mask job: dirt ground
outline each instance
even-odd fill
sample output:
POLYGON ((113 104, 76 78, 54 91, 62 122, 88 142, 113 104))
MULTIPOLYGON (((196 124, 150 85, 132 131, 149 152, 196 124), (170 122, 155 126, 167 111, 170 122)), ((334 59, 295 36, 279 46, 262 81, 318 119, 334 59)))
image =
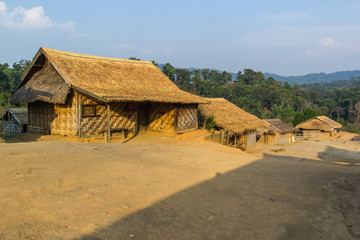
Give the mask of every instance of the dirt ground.
POLYGON ((247 152, 202 140, 203 131, 174 137, 142 135, 125 142, 119 140, 109 144, 101 142, 78 142, 74 139, 56 136, 21 135, 0 146, 0 239, 76 239, 80 240, 119 239, 269 239, 289 240, 314 239, 360 239, 360 141, 351 141, 355 135, 343 133, 330 139, 304 141, 284 146, 258 145, 247 152))

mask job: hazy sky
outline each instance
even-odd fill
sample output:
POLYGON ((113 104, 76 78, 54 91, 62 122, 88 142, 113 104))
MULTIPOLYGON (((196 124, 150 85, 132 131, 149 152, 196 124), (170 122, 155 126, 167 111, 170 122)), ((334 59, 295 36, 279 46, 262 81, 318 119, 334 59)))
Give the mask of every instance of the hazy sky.
POLYGON ((67 51, 102 56, 123 58, 136 57, 142 60, 154 60, 159 63, 169 62, 176 67, 214 68, 234 72, 248 68, 258 71, 276 73, 282 75, 300 75, 317 72, 330 72, 360 69, 360 0, 354 0, 290 0, 282 1, 278 0, 198 1, 194 0, 162 1, 153 0, 149 1, 81 0, 42 1, 28 0, 9 0, 0 2, 0 63, 12 63, 21 59, 31 59, 41 46, 67 51))

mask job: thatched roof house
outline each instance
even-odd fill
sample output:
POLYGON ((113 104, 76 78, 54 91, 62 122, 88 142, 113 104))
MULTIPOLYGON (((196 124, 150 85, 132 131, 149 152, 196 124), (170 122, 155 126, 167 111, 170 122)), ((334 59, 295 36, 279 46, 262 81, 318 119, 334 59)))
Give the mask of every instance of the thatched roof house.
POLYGON ((269 130, 272 132, 278 132, 282 134, 292 133, 296 131, 296 128, 295 128, 283 121, 277 118, 275 119, 262 119, 269 124, 271 129, 269 130))
POLYGON ((223 98, 205 98, 210 104, 201 104, 199 108, 201 114, 204 118, 208 118, 214 115, 217 128, 231 131, 235 137, 240 137, 240 142, 244 147, 252 145, 256 143, 256 131, 263 132, 268 130, 269 124, 265 122, 257 117, 243 110, 234 104, 228 101, 223 98))
POLYGON ((199 107, 201 114, 207 118, 215 115, 215 120, 217 125, 221 128, 226 130, 230 130, 241 134, 245 132, 249 132, 268 128, 268 124, 259 118, 245 111, 234 104, 230 102, 223 98, 205 98, 210 104, 201 105, 199 107))
POLYGON ((296 128, 293 127, 281 120, 276 118, 277 119, 264 119, 264 121, 268 123, 270 126, 270 131, 265 134, 264 137, 264 143, 269 144, 283 145, 286 144, 294 142, 295 138, 294 133, 296 132, 296 128))
POLYGON ((197 104, 207 102, 202 98, 181 90, 163 74, 161 70, 150 62, 101 57, 60 51, 41 47, 22 77, 22 81, 15 91, 12 97, 12 103, 29 102, 29 129, 69 135, 91 135, 105 131, 109 133, 112 129, 125 129, 133 131, 150 130, 169 131, 176 132, 196 128, 197 117, 195 113, 197 109, 197 104))
POLYGON ((314 137, 315 138, 321 136, 327 136, 331 135, 335 133, 340 129, 343 128, 341 124, 325 116, 318 116, 311 119, 305 121, 297 125, 296 128, 301 132, 304 137, 312 138, 314 137))
POLYGON ((2 116, 1 118, 2 122, 2 129, 5 133, 5 136, 14 136, 20 133, 25 132, 26 132, 27 128, 28 120, 28 109, 26 108, 8 108, 2 116))
POLYGON ((81 54, 70 53, 42 47, 35 56, 32 62, 22 78, 22 82, 17 88, 12 98, 12 102, 16 103, 21 102, 33 102, 38 100, 60 104, 64 104, 70 89, 74 89, 80 93, 90 96, 102 102, 125 102, 123 101, 182 103, 186 104, 197 103, 205 103, 204 99, 181 90, 163 74, 161 70, 155 66, 151 62, 132 60, 100 57, 81 54))

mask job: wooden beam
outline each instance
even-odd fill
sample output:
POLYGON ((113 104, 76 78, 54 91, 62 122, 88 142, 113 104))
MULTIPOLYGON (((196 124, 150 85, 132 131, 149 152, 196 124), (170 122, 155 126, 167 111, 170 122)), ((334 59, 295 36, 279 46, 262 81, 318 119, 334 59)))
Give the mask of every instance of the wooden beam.
POLYGON ((111 132, 110 119, 110 107, 109 103, 105 104, 107 105, 107 142, 110 143, 111 136, 111 132))

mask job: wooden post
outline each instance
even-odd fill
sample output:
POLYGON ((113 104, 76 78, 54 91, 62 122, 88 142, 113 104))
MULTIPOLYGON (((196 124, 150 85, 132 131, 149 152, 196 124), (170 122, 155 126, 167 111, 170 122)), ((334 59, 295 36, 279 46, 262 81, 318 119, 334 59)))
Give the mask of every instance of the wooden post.
POLYGON ((8 116, 9 126, 8 131, 9 131, 8 135, 11 136, 12 126, 12 122, 10 118, 10 108, 8 108, 8 116))
POLYGON ((229 140, 230 136, 229 138, 230 132, 228 129, 227 133, 227 137, 226 144, 227 147, 229 144, 229 140))
POLYGON ((235 133, 234 144, 234 145, 236 149, 237 139, 237 133, 235 133))
MULTIPOLYGON (((196 115, 196 130, 200 129, 199 128, 199 112, 200 111, 196 110, 197 114, 196 115)), ((198 109, 197 107, 196 109, 198 109)))
POLYGON ((178 132, 178 106, 175 106, 174 113, 174 129, 176 135, 178 132))
POLYGON ((223 135, 223 130, 221 130, 220 133, 220 144, 223 144, 223 137, 224 133, 223 135))
POLYGON ((76 93, 77 97, 77 101, 78 115, 78 138, 81 138, 81 117, 82 113, 81 104, 81 97, 77 91, 76 93))
POLYGON ((111 137, 110 118, 110 106, 107 102, 107 141, 109 144, 111 137))

